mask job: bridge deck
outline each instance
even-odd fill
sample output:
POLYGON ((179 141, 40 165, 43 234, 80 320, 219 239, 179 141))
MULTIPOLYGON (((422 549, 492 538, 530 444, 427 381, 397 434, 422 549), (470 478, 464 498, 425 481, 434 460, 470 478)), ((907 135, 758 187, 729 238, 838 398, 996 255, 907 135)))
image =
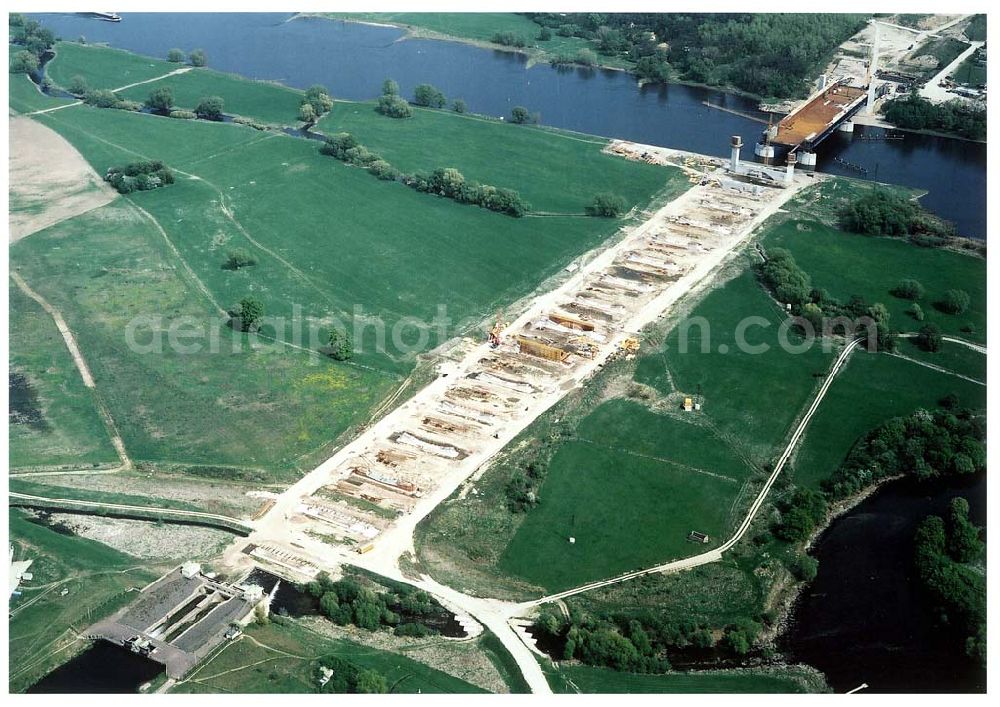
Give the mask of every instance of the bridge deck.
POLYGON ((776 136, 771 142, 794 147, 812 136, 821 134, 847 109, 866 93, 864 89, 851 86, 835 85, 820 94, 796 111, 788 115, 779 123, 776 136))

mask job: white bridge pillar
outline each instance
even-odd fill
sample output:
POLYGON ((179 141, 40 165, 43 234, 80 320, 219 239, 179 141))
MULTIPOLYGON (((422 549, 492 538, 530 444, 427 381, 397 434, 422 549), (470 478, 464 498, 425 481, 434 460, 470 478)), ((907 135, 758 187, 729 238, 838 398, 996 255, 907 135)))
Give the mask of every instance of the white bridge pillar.
POLYGON ((740 151, 743 144, 742 141, 741 136, 737 135, 733 135, 731 138, 731 158, 730 169, 735 174, 738 170, 740 155, 740 151))

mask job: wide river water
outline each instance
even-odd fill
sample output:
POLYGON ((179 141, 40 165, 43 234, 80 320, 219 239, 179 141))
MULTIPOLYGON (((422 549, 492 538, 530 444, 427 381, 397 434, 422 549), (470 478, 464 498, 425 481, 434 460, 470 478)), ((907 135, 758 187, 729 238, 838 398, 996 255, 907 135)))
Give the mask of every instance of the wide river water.
POLYGON ((933 611, 917 582, 913 566, 913 540, 917 527, 927 515, 945 516, 951 499, 960 495, 968 500, 972 522, 986 526, 986 472, 971 479, 919 483, 912 478, 890 483, 834 522, 820 537, 812 554, 820 561, 818 574, 799 599, 782 647, 793 661, 807 663, 823 671, 834 691, 844 692, 867 682, 867 691, 883 693, 944 692, 984 692, 986 687, 986 673, 969 660, 957 644, 943 637, 933 611))
MULTIPOLYGON (((432 83, 452 98, 463 98, 472 112, 501 116, 520 104, 540 114, 544 125, 727 157, 730 135, 742 135, 748 160, 763 127, 757 122, 704 105, 705 101, 747 113, 758 114, 754 100, 710 89, 677 85, 638 87, 636 80, 625 72, 529 65, 524 54, 489 50, 454 42, 405 38, 400 29, 270 13, 226 14, 126 13, 118 24, 72 14, 33 15, 61 37, 101 42, 149 56, 164 57, 170 48, 205 48, 212 68, 257 79, 275 80, 300 89, 316 83, 325 84, 337 98, 360 100, 375 98, 385 77, 393 77, 407 96, 418 83, 432 83)), ((860 173, 842 165, 837 159, 866 168, 868 175, 879 180, 928 190, 923 205, 955 223, 962 235, 986 239, 986 146, 978 143, 907 133, 902 141, 885 141, 883 129, 858 126, 853 135, 837 133, 819 147, 817 170, 857 177, 860 173)))

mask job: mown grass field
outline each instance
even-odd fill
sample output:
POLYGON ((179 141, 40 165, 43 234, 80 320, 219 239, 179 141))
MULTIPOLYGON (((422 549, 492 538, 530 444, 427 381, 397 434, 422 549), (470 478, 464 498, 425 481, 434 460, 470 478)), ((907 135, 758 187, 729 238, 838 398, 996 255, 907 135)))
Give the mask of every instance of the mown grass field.
MULTIPOLYGON (((116 89, 131 84, 159 77, 177 69, 184 68, 185 64, 171 63, 164 60, 141 56, 124 50, 98 45, 87 45, 62 40, 53 47, 56 55, 46 66, 47 76, 59 87, 68 87, 74 77, 81 76, 90 89, 116 89)), ((147 92, 156 86, 150 84, 146 88, 147 92)))
POLYGON ((552 458, 545 481, 539 489, 539 506, 529 512, 504 552, 498 568, 554 591, 701 552, 720 543, 728 528, 732 507, 752 469, 708 428, 656 414, 636 403, 616 399, 598 408, 581 422, 576 431, 577 439, 563 444, 552 458), (706 545, 689 543, 686 536, 692 529, 710 534, 712 542, 706 545))
POLYGON ((11 387, 11 408, 20 414, 9 426, 9 445, 8 461, 11 469, 42 466, 65 465, 81 466, 118 463, 118 458, 98 411, 92 392, 86 388, 62 338, 49 314, 11 283, 9 287, 9 352, 10 374, 19 378, 20 385, 11 387))
POLYGON ((597 193, 610 192, 624 196, 629 206, 646 202, 650 193, 673 181, 679 189, 688 182, 678 172, 647 164, 630 162, 601 152, 606 140, 558 131, 505 123, 443 110, 414 109, 412 118, 400 120, 378 117, 370 103, 337 103, 331 113, 320 121, 318 129, 328 135, 343 131, 350 132, 363 144, 405 172, 428 171, 436 167, 457 167, 467 179, 515 189, 538 211, 581 214, 597 193), (478 149, 484 138, 489 141, 490 150, 478 149))
POLYGON ((833 296, 846 302, 854 293, 863 296, 868 302, 884 302, 891 315, 890 326, 902 331, 915 331, 929 323, 937 324, 944 333, 982 343, 986 340, 986 259, 942 249, 916 247, 897 239, 872 237, 848 233, 810 221, 790 220, 770 231, 762 240, 765 248, 780 247, 788 249, 800 267, 811 275, 813 287, 825 289, 833 296), (918 322, 905 312, 913 302, 895 297, 889 291, 904 278, 916 279, 924 285, 926 293, 919 303, 925 314, 925 321, 918 322), (948 289, 963 289, 970 295, 971 301, 968 311, 957 315, 947 314, 934 307, 948 289), (971 324, 973 331, 962 331, 971 324))
MULTIPOLYGON (((412 316, 427 325, 444 305, 454 326, 449 335, 489 316, 496 308, 525 295, 575 256, 595 246, 619 225, 613 220, 583 218, 515 219, 414 191, 399 184, 381 182, 364 172, 319 154, 315 142, 228 125, 183 121, 81 107, 42 118, 69 139, 101 173, 107 166, 143 156, 159 158, 198 179, 182 179, 171 188, 132 197, 159 220, 193 270, 227 307, 253 287, 269 313, 290 315, 292 305, 300 305, 306 317, 351 316, 357 304, 367 315, 377 313, 386 322, 387 356, 373 350, 375 329, 366 329, 368 347, 359 361, 398 373, 407 372, 406 347, 420 338, 416 324, 401 327, 396 345, 391 339, 391 325, 412 316), (236 273, 222 268, 227 250, 238 245, 255 252, 259 265, 236 273)), ((649 195, 673 176, 668 170, 663 181, 647 181, 649 195)), ((547 166, 556 172, 559 155, 552 155, 547 166)), ((435 327, 427 346, 440 344, 435 327)), ((387 120, 373 113, 372 120, 387 120)))
MULTIPOLYGON (((62 310, 79 339, 133 458, 182 467, 243 466, 255 477, 288 478, 324 457, 340 434, 361 420, 413 370, 415 356, 458 334, 471 333, 496 310, 528 294, 572 260, 617 231, 622 221, 571 216, 515 219, 380 181, 360 170, 319 154, 317 142, 239 126, 77 106, 37 118, 69 140, 101 175, 110 167, 143 158, 163 160, 179 177, 169 188, 131 195, 127 200, 43 231, 12 248, 11 257, 28 281, 62 310), (321 347, 335 322, 354 323, 359 350, 351 364, 314 363, 308 353, 264 348, 232 354, 135 355, 122 345, 124 328, 138 316, 192 317, 206 323, 250 293, 263 301, 266 315, 285 319, 262 327, 265 335, 291 340, 294 316, 305 333, 295 342, 312 351, 321 347), (230 250, 245 247, 258 262, 237 272, 223 267, 230 250)), ((668 183, 675 194, 686 184, 677 171, 617 160, 601 154, 601 141, 418 111, 417 128, 448 157, 508 139, 524 153, 504 157, 517 187, 556 207, 582 211, 583 199, 610 185, 642 205, 668 183), (444 149, 456 124, 461 126, 463 145, 444 149), (568 177, 562 163, 568 159, 577 169, 568 177), (547 174, 561 174, 554 187, 547 174)), ((116 86, 163 74, 178 66, 108 49, 64 43, 52 65, 56 81, 69 81, 82 65, 92 86, 116 86)), ((297 109, 298 92, 204 70, 195 70, 166 80, 193 103, 202 92, 223 95, 229 110, 266 118, 265 110, 297 109)), ((364 107, 386 146, 397 138, 412 165, 431 155, 414 147, 412 129, 364 107)), ((223 328, 221 341, 246 340, 223 328)), ((485 181, 499 173, 468 175, 485 181)), ((134 89, 147 94, 154 83, 134 89)))
MULTIPOLYGON (((746 270, 737 277, 709 293, 680 324, 671 331, 660 351, 641 357, 634 379, 667 394, 675 391, 703 398, 703 409, 698 415, 705 423, 715 427, 721 436, 759 465, 769 461, 780 448, 793 421, 811 398, 834 358, 834 354, 824 352, 819 341, 800 354, 787 351, 781 345, 780 326, 786 316, 761 287, 752 271, 746 270), (740 326, 746 327, 741 337, 747 346, 740 346, 740 326)), ((796 346, 801 341, 789 333, 786 341, 796 346)))
POLYGON ((58 486, 58 476, 54 485, 47 483, 39 483, 23 478, 15 476, 8 479, 8 488, 12 492, 45 497, 130 505, 197 511, 204 510, 195 505, 182 501, 119 493, 107 493, 78 488, 58 486))
POLYGON ((806 687, 816 682, 815 676, 806 676, 805 671, 793 668, 762 670, 748 670, 675 672, 659 675, 634 674, 577 664, 560 666, 546 671, 546 676, 554 692, 561 694, 583 693, 588 694, 655 694, 666 693, 689 694, 720 694, 804 693, 810 691, 806 687))
POLYGON ((280 625, 250 626, 245 637, 227 646, 172 689, 173 693, 253 694, 268 693, 307 693, 318 692, 312 676, 317 660, 324 656, 336 656, 361 668, 375 670, 385 677, 391 694, 433 693, 437 694, 478 693, 482 690, 464 681, 399 654, 367 647, 349 641, 327 638, 291 620, 280 625))
POLYGON ((21 586, 21 596, 13 598, 10 605, 12 615, 9 622, 9 651, 11 667, 8 686, 11 692, 22 692, 48 672, 87 646, 86 642, 78 639, 75 634, 100 618, 112 613, 133 595, 125 593, 131 587, 142 587, 158 575, 154 568, 137 566, 139 562, 102 544, 82 538, 64 535, 44 526, 30 522, 22 511, 11 508, 8 515, 11 542, 17 559, 32 559, 32 579, 21 586), (60 595, 63 589, 69 590, 65 596, 60 595))
POLYGON ((180 318, 207 327, 219 318, 195 287, 187 280, 158 232, 123 199, 17 242, 11 249, 11 260, 25 278, 64 315, 88 361, 96 381, 133 459, 194 465, 235 464, 255 468, 262 477, 288 478, 300 455, 327 445, 398 384, 390 377, 358 367, 340 366, 288 349, 250 350, 244 336, 221 327, 218 353, 212 353, 209 339, 200 339, 202 351, 186 353, 170 346, 166 336, 155 346, 151 327, 136 330, 134 342, 154 349, 131 348, 125 335, 130 323, 149 317, 164 317, 158 331, 180 318))
POLYGON ((790 469, 792 481, 797 485, 818 488, 840 465, 857 440, 892 417, 909 415, 918 408, 937 409, 938 401, 950 393, 957 393, 963 407, 978 409, 985 408, 986 392, 985 387, 889 355, 856 353, 832 385, 803 437, 790 469))
POLYGON ((74 76, 82 76, 91 88, 117 88, 141 81, 164 76, 177 69, 188 68, 186 72, 123 90, 119 93, 123 98, 144 102, 152 91, 165 86, 171 90, 176 108, 193 110, 204 96, 217 95, 224 98, 224 111, 231 115, 239 115, 278 125, 296 125, 303 92, 275 83, 254 81, 202 67, 195 67, 141 56, 103 46, 82 45, 74 42, 59 42, 56 47, 56 57, 48 64, 48 74, 59 86, 68 86, 74 76))
MULTIPOLYGON (((327 18, 390 24, 406 27, 417 36, 427 35, 427 31, 448 38, 468 41, 479 44, 493 44, 492 39, 497 32, 509 32, 525 40, 525 47, 521 50, 544 60, 563 54, 575 55, 579 50, 585 48, 596 49, 596 44, 580 37, 563 37, 553 31, 550 39, 544 42, 538 39, 541 26, 526 17, 513 13, 493 13, 483 12, 461 13, 323 13, 327 18)), ((617 68, 625 68, 628 63, 619 58, 600 55, 599 60, 602 65, 617 68)))
POLYGON ((944 341, 937 352, 929 352, 922 349, 914 338, 899 338, 896 352, 900 355, 933 365, 941 367, 954 372, 983 382, 987 381, 987 356, 973 349, 958 343, 944 341))

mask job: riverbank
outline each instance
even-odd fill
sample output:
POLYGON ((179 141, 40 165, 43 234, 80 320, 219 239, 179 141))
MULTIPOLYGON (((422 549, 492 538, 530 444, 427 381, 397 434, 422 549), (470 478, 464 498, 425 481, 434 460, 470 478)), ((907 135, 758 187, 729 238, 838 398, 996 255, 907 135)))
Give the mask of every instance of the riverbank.
POLYGON ((950 139, 974 144, 987 145, 987 139, 979 140, 962 136, 954 133, 949 133, 925 129, 918 129, 901 127, 886 121, 881 116, 869 116, 857 115, 852 120, 855 124, 881 128, 889 130, 893 130, 931 137, 950 139))

